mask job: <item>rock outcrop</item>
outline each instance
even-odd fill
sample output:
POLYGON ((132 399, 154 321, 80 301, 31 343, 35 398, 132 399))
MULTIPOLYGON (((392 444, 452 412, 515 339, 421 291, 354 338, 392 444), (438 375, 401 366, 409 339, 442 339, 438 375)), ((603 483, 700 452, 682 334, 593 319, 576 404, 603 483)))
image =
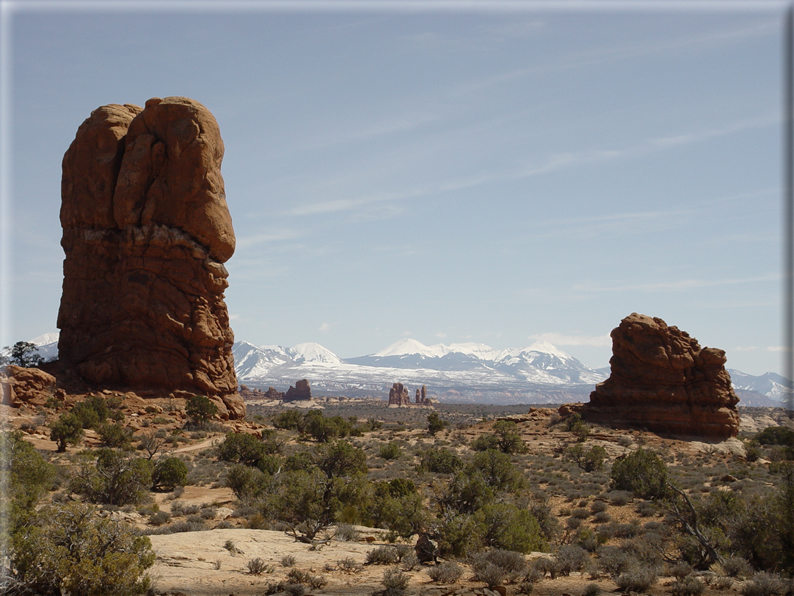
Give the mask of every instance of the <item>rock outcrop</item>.
POLYGON ((245 415, 244 401, 239 397, 232 354, 233 335, 224 298, 228 274, 223 264, 234 253, 235 239, 220 170, 224 147, 216 120, 203 105, 183 97, 148 100, 144 109, 131 105, 109 105, 98 108, 80 127, 63 160, 61 221, 65 254, 63 292, 57 325, 61 330, 58 349, 61 368, 93 384, 139 390, 164 390, 206 395, 219 405, 222 417, 238 418, 245 415))
POLYGON ((283 402, 288 402, 306 400, 312 400, 310 384, 307 378, 296 382, 296 386, 290 386, 283 398, 283 402))
POLYGON ((610 361, 612 375, 605 381, 597 385, 583 411, 586 420, 640 428, 660 433, 722 439, 737 436, 740 420, 736 407, 739 400, 732 389, 730 377, 724 366, 726 361, 725 352, 715 348, 701 347, 696 340, 674 326, 668 327, 662 319, 633 313, 621 321, 620 325, 612 331, 613 355, 610 361))
MULTIPOLYGON (((276 400, 281 400, 285 397, 285 393, 277 391, 274 387, 270 386, 267 392, 264 392, 265 399, 276 400)), ((310 389, 309 392, 310 395, 310 389)))
POLYGON ((389 405, 404 406, 411 406, 409 391, 400 383, 394 383, 391 389, 390 388, 388 403, 389 405))
POLYGON ((56 391, 56 378, 48 373, 37 368, 27 368, 8 364, 4 373, 0 372, 0 391, 2 391, 2 404, 14 407, 19 407, 24 403, 40 406, 44 405, 48 398, 53 397, 56 391))
POLYGON ((416 398, 415 400, 417 405, 421 405, 426 406, 432 405, 432 400, 427 397, 427 390, 426 385, 422 385, 421 390, 417 388, 416 394, 416 398))

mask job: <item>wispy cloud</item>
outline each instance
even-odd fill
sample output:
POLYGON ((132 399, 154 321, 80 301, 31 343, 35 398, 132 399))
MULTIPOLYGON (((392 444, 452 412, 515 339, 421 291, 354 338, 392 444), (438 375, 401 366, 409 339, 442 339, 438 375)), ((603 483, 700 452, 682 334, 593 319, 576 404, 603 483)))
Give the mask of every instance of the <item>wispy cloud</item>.
POLYGON ((671 52, 690 51, 696 47, 713 48, 754 38, 778 35, 780 30, 779 18, 776 14, 774 17, 744 27, 719 30, 662 41, 652 41, 616 46, 596 48, 591 47, 585 52, 573 52, 566 55, 555 55, 551 60, 534 64, 530 67, 506 71, 465 83, 457 87, 453 92, 457 94, 468 94, 486 88, 503 84, 512 80, 537 75, 591 67, 596 64, 614 62, 656 54, 666 54, 671 52))
POLYGON ((633 284, 610 286, 596 286, 581 284, 577 284, 573 286, 575 290, 584 292, 603 293, 635 291, 646 292, 673 291, 686 291, 698 288, 778 281, 781 279, 781 274, 769 274, 745 278, 734 278, 717 280, 695 279, 688 279, 638 284, 633 284))
MULTIPOLYGON (((378 204, 398 202, 505 181, 536 177, 605 162, 634 159, 662 151, 672 150, 685 145, 699 143, 753 129, 775 126, 779 124, 779 117, 775 115, 766 115, 756 118, 730 123, 720 127, 705 129, 668 137, 652 137, 632 145, 616 148, 600 148, 584 151, 560 152, 529 161, 517 167, 498 170, 491 169, 440 180, 435 183, 353 197, 328 199, 294 207, 285 213, 291 216, 309 216, 360 210, 378 204)), ((593 222, 598 221, 606 222, 618 219, 656 218, 662 212, 646 212, 603 216, 589 219, 593 222)), ((696 210, 679 210, 675 212, 665 212, 668 216, 694 213, 696 210)), ((270 235, 266 234, 253 238, 250 242, 270 240, 270 235)), ((401 212, 391 210, 387 215, 393 216, 401 212)), ((581 217, 580 222, 587 223, 587 219, 581 217)))
POLYGON ((301 237, 302 233, 296 230, 288 229, 284 229, 271 232, 265 232, 244 237, 237 239, 237 246, 243 248, 265 243, 278 242, 282 242, 296 239, 301 237))
POLYGON ((326 322, 323 322, 318 329, 321 332, 326 332, 330 330, 332 325, 326 322))
POLYGON ((529 335, 528 339, 534 341, 547 341, 557 346, 579 346, 602 347, 608 347, 612 345, 611 337, 608 334, 599 336, 583 335, 570 335, 553 332, 529 335))

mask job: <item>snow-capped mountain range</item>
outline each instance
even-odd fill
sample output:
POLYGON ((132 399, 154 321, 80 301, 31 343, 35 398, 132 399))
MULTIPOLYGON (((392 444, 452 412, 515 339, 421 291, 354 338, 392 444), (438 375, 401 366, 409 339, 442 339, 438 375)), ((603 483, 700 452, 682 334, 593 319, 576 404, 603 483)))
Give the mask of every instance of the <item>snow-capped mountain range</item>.
MULTIPOLYGON (((344 360, 317 343, 302 343, 290 348, 274 345, 257 346, 244 341, 237 341, 232 348, 239 383, 263 389, 273 386, 282 391, 301 378, 308 378, 315 394, 383 397, 394 382, 401 382, 412 391, 427 384, 429 397, 440 401, 506 404, 525 403, 559 403, 588 400, 594 385, 606 379, 609 374, 609 367, 594 370, 547 342, 537 342, 525 348, 497 350, 480 343, 439 344, 427 346, 413 339, 402 339, 374 354, 344 360)), ((774 373, 755 376, 728 369, 743 406, 780 406, 784 397, 785 378, 774 373)), ((43 335, 32 340, 39 348, 39 353, 47 360, 57 357, 58 332, 43 335)))
POLYGON ((308 378, 315 392, 344 393, 348 395, 383 396, 394 382, 401 382, 412 389, 427 384, 430 397, 447 401, 479 401, 497 403, 539 403, 538 400, 567 401, 585 398, 594 384, 603 380, 606 376, 587 367, 571 356, 546 343, 536 343, 524 349, 496 350, 485 345, 472 343, 426 346, 413 339, 403 339, 372 355, 343 359, 317 344, 300 344, 292 348, 277 346, 258 346, 242 341, 234 343, 233 351, 239 383, 264 388, 272 386, 282 390, 300 378, 308 378))

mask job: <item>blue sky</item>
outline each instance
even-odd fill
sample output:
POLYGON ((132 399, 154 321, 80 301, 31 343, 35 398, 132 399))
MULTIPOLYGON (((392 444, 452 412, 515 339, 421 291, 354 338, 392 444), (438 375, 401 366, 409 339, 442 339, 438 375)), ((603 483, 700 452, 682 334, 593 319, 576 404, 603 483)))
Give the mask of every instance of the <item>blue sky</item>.
POLYGON ((227 266, 230 273, 227 302, 237 340, 289 346, 314 340, 344 358, 373 353, 406 336, 430 343, 482 342, 496 348, 523 347, 542 337, 593 367, 608 365, 611 329, 632 311, 659 317, 728 354, 728 366, 753 374, 781 370, 782 164, 782 3, 716 4, 705 10, 659 9, 659 3, 566 4, 558 11, 524 2, 499 7, 415 4, 416 10, 395 10, 378 3, 316 4, 296 10, 266 3, 186 5, 154 10, 152 4, 70 4, 18 2, 5 4, 6 64, 4 250, 5 315, 0 346, 55 330, 62 278, 59 219, 61 160, 81 122, 98 106, 110 103, 144 104, 149 97, 188 96, 206 105, 218 120, 226 148, 222 172, 239 247, 227 266))

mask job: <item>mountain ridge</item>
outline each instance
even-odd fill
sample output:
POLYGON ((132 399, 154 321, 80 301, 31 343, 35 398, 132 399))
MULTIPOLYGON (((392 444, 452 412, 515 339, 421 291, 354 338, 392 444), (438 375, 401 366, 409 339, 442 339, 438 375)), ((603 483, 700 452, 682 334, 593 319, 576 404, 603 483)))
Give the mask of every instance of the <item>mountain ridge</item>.
MULTIPOLYGON (((588 400, 594 385, 609 377, 609 366, 594 370, 547 342, 536 342, 524 348, 495 349, 480 343, 436 344, 428 347, 413 338, 404 338, 373 354, 343 359, 318 343, 307 342, 288 347, 273 345, 258 346, 244 340, 236 341, 232 349, 239 383, 265 389, 270 386, 285 389, 299 379, 308 377, 315 392, 351 396, 383 396, 395 381, 418 387, 427 385, 431 397, 437 400, 500 404, 517 403, 559 403, 588 400)), ((744 373, 736 369, 728 369, 742 406, 779 407, 784 405, 786 378, 771 372, 756 376, 744 373)), ((58 332, 53 332, 32 339, 45 359, 57 358, 58 332)))

